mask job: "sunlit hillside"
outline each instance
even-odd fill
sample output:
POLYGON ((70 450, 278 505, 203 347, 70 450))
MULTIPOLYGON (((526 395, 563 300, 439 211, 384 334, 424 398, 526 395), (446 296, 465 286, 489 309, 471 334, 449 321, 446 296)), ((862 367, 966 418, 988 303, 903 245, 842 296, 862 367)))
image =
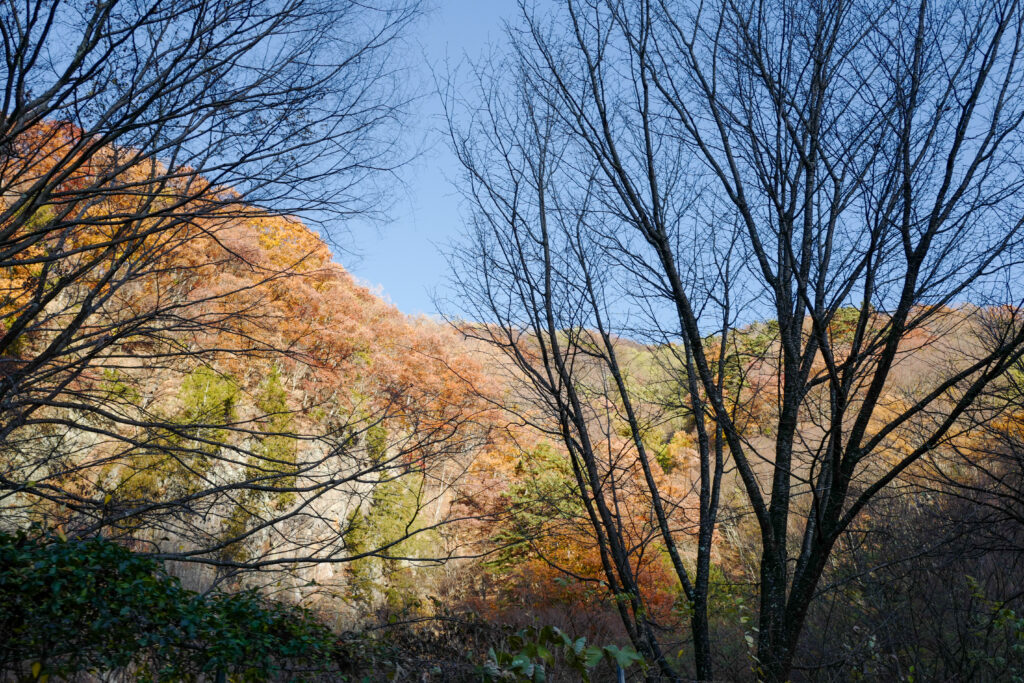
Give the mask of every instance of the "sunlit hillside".
POLYGON ((25 0, 0 7, 0 682, 96 681, 494 683, 1024 681, 1024 47, 1024 4, 1015 0, 844 0, 455 3, 396 0, 25 0))

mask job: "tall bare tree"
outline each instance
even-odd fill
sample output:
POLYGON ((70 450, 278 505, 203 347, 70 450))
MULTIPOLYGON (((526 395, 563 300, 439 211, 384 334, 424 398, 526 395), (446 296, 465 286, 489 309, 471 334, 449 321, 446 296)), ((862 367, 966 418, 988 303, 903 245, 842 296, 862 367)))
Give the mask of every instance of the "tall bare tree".
MULTIPOLYGON (((707 613, 713 537, 725 463, 720 429, 710 422, 693 364, 694 355, 688 338, 675 345, 646 319, 659 298, 642 253, 626 246, 631 238, 618 230, 618 218, 607 214, 598 169, 567 141, 556 103, 538 97, 530 66, 519 55, 478 73, 482 106, 470 101, 451 100, 452 140, 466 172, 466 194, 474 209, 469 241, 453 253, 454 278, 463 312, 485 324, 463 328, 467 334, 497 348, 509 362, 510 408, 525 423, 560 442, 567 452, 575 485, 593 530, 605 577, 632 643, 670 677, 676 677, 659 636, 667 625, 657 623, 638 579, 644 557, 666 550, 675 576, 689 601, 696 671, 702 680, 712 676, 712 655, 707 613), (665 424, 687 418, 692 420, 699 463, 694 489, 666 495, 654 451, 662 445, 649 438, 665 424), (659 369, 637 375, 622 351, 624 341, 654 335, 664 344, 653 359, 659 369), (635 534, 637 508, 628 504, 638 478, 652 529, 635 534), (686 540, 697 539, 696 561, 688 568, 686 540), (638 311, 626 311, 620 305, 635 295, 638 311)), ((737 255, 733 243, 707 255, 720 269, 718 282, 728 283, 737 255)), ((676 236, 694 250, 720 237, 704 231, 676 236)), ((714 370, 720 390, 725 380, 725 347, 714 370)), ((728 330, 733 313, 726 304, 722 326, 728 330)))
MULTIPOLYGON (((599 506, 609 480, 590 470, 585 435, 592 426, 575 402, 594 363, 616 379, 615 334, 680 347, 679 384, 700 436, 700 557, 713 537, 723 457, 734 469, 761 542, 756 672, 762 680, 785 681, 793 668, 802 626, 836 542, 880 492, 947 440, 970 408, 1024 353, 1019 282, 1022 228, 1023 9, 1013 0, 946 2, 707 2, 572 0, 551 13, 523 4, 523 22, 509 34, 516 88, 469 106, 453 137, 465 163, 476 228, 463 254, 465 304, 497 324, 486 335, 516 360, 558 423, 568 451, 581 462, 580 492, 593 500, 598 533, 616 524, 599 506), (982 330, 995 310, 1002 320, 995 343, 982 330), (938 348, 944 362, 916 363, 922 348, 938 348), (754 345, 744 340, 755 321, 761 321, 765 339, 754 345)), ((698 635, 703 587, 698 566, 696 582, 676 572, 693 605, 698 677, 711 678, 711 649, 698 635)), ((616 407, 628 416, 637 458, 644 459, 641 422, 630 415, 630 385, 613 382, 616 407)), ((633 636, 672 675, 648 635, 633 636)), ((624 573, 610 540, 610 572, 624 573)), ((670 549, 676 538, 668 527, 662 537, 670 549)))
MULTIPOLYGON (((463 419, 451 404, 428 416, 396 385, 389 405, 370 404, 371 387, 335 387, 352 401, 312 398, 300 408, 324 412, 318 424, 300 417, 275 368, 298 367, 291 378, 333 366, 305 340, 317 320, 330 316, 288 293, 329 297, 343 277, 331 274, 325 247, 295 220, 335 231, 350 216, 376 213, 385 203, 383 182, 403 160, 398 131, 407 102, 399 40, 419 10, 416 1, 240 0, 34 0, 0 3, 2 51, 0 131, 0 490, 5 526, 71 520, 77 533, 134 534, 151 553, 233 568, 351 559, 342 494, 357 502, 373 484, 414 470, 430 481, 425 456, 463 450, 463 419), (259 387, 240 413, 238 376, 259 387), (237 549, 254 536, 270 550, 246 556, 237 549), (160 399, 153 387, 168 381, 179 389, 160 399)), ((386 552, 397 540, 389 539, 383 548, 365 543, 362 552, 386 552)))

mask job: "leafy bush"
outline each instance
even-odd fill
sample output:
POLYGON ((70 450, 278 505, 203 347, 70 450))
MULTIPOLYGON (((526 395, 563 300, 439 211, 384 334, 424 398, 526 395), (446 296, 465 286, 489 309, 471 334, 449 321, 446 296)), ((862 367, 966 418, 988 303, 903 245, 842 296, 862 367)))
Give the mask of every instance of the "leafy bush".
POLYGON ((269 601, 252 591, 204 596, 182 588, 177 579, 166 574, 157 562, 102 539, 73 540, 0 535, 0 669, 37 680, 79 672, 130 669, 138 680, 192 679, 204 674, 228 673, 237 679, 252 681, 269 680, 282 671, 323 670, 330 665, 335 646, 334 636, 306 610, 269 601))
POLYGON ((612 645, 601 647, 587 644, 584 637, 574 639, 559 629, 550 625, 539 629, 533 628, 524 629, 510 639, 508 650, 497 651, 492 648, 481 671, 484 680, 490 683, 506 681, 542 683, 548 679, 548 670, 559 661, 581 681, 590 682, 590 672, 604 662, 624 670, 635 664, 645 665, 642 656, 630 647, 622 648, 612 645))

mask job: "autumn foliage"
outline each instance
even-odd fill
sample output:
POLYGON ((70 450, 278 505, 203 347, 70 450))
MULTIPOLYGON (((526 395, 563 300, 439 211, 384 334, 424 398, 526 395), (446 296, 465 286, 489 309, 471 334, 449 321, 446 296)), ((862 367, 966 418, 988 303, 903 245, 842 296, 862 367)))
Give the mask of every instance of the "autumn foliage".
MULTIPOLYGON (((671 398, 682 380, 675 348, 615 340, 628 387, 639 397, 639 432, 625 419, 625 406, 597 389, 608 379, 596 365, 581 372, 602 485, 608 494, 638 592, 628 597, 609 586, 608 559, 580 492, 579 477, 559 424, 520 392, 521 372, 487 346, 466 339, 481 327, 407 317, 357 281, 334 260, 328 244, 296 218, 248 206, 236 192, 187 176, 182 187, 147 162, 132 164, 130 151, 110 149, 76 163, 80 132, 49 122, 27 133, 19 153, 6 156, 2 172, 20 179, 2 200, 8 260, 0 273, 0 306, 5 320, 3 387, 14 407, 5 418, 4 526, 74 537, 108 536, 134 550, 154 555, 196 588, 286 587, 292 600, 312 607, 331 624, 464 617, 517 628, 546 624, 600 643, 629 640, 619 612, 631 596, 640 599, 631 609, 662 631, 680 667, 692 642, 689 621, 692 609, 672 567, 645 478, 653 479, 685 565, 695 563, 699 504, 695 416, 671 398), (43 204, 31 201, 31 183, 57 171, 66 174, 43 204), (652 455, 645 473, 640 445, 652 455)), ((1009 528, 1019 511, 1020 373, 1014 370, 934 450, 897 479, 896 490, 941 501, 912 513, 964 515, 948 501, 963 498, 999 511, 997 523, 1009 528)), ((777 417, 780 346, 777 326, 767 321, 707 341, 708 358, 723 368, 723 390, 742 436, 770 462, 767 427, 777 417)), ((722 521, 711 548, 715 634, 740 644, 722 656, 728 671, 747 670, 756 548, 749 508, 740 501, 734 472, 727 470, 722 521)), ((965 306, 927 312, 931 320, 903 340, 869 434, 875 434, 909 405, 924 372, 946 372, 953 345, 979 345, 1014 321, 1013 312, 965 306)), ((869 506, 850 533, 851 546, 827 573, 841 585, 827 599, 862 606, 879 587, 858 574, 859 563, 879 563, 902 549, 867 539, 875 527, 908 533, 889 517, 906 504, 895 496, 869 506)), ((881 468, 905 457, 935 411, 890 432, 879 448, 881 468)), ((840 355, 847 349, 859 312, 851 309, 828 330, 840 355)), ((1012 635, 1014 612, 995 611, 993 632, 1012 635)), ((854 631, 882 615, 875 605, 841 627, 854 631)), ((814 407, 828 397, 811 395, 802 429, 816 435, 814 407)), ((964 589, 984 610, 994 602, 975 582, 964 589)), ((887 316, 871 314, 866 331, 885 329, 887 316)), ((982 639, 980 624, 964 634, 965 648, 982 639)), ((820 358, 810 368, 811 378, 828 373, 820 358)), ((859 648, 851 657, 866 666, 872 654, 859 648)), ((928 568, 916 567, 922 580, 938 581, 928 568)), ((908 596, 907 615, 924 608, 908 596)))

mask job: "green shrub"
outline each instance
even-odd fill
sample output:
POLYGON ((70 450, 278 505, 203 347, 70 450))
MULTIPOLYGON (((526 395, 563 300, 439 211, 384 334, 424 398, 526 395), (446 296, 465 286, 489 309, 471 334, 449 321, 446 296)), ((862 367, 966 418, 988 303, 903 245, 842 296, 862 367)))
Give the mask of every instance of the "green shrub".
POLYGON ((334 636, 304 609, 268 601, 255 592, 202 595, 183 589, 177 579, 166 574, 157 562, 103 539, 65 540, 0 534, 0 669, 36 680, 88 671, 130 670, 138 680, 189 680, 222 672, 236 680, 267 681, 283 671, 310 670, 320 671, 329 666, 334 650, 334 636))
POLYGON ((549 670, 558 663, 565 669, 586 683, 591 680, 590 675, 600 664, 605 663, 612 668, 628 669, 635 664, 645 667, 644 659, 631 647, 619 648, 613 645, 600 646, 588 645, 584 637, 574 639, 556 627, 546 626, 540 628, 526 628, 508 640, 508 649, 498 650, 490 649, 486 660, 480 671, 483 680, 489 683, 498 683, 504 681, 519 683, 543 683, 547 680, 549 670))

